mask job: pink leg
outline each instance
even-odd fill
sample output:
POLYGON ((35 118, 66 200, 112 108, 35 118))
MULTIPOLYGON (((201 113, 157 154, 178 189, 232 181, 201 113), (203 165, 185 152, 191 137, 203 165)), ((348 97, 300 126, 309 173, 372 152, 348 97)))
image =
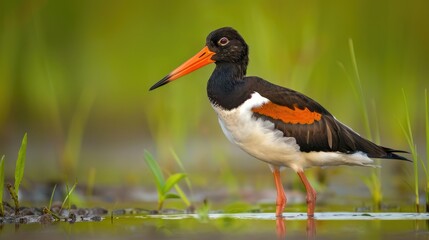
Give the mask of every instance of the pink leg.
POLYGON ((276 217, 276 227, 277 239, 285 239, 286 233, 285 223, 283 217, 279 216, 281 217, 276 217))
POLYGON ((307 236, 307 240, 311 240, 316 239, 316 228, 315 219, 313 217, 309 217, 307 220, 307 230, 306 228, 307 236))
POLYGON ((280 176, 280 172, 278 168, 275 168, 273 172, 276 188, 277 192, 276 205, 277 205, 276 210, 276 217, 282 217, 282 213, 287 201, 286 197, 282 184, 280 176))
POLYGON ((303 171, 297 173, 299 176, 306 189, 306 193, 307 209, 307 213, 308 217, 314 217, 315 204, 316 200, 316 193, 307 179, 303 171))

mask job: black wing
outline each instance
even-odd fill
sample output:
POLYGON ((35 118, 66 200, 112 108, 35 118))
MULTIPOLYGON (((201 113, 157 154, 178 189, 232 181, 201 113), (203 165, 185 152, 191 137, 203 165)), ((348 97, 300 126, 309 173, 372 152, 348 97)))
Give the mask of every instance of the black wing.
POLYGON ((380 158, 409 160, 394 153, 397 152, 407 152, 383 147, 376 144, 362 137, 351 129, 337 120, 324 108, 314 100, 296 91, 278 86, 255 77, 245 78, 253 90, 271 101, 271 104, 266 104, 256 109, 253 109, 254 117, 274 122, 275 128, 283 132, 284 136, 289 137, 294 137, 302 152, 319 151, 351 153, 360 152, 366 153, 370 158, 380 158), (279 115, 279 110, 286 113, 282 116, 279 115))

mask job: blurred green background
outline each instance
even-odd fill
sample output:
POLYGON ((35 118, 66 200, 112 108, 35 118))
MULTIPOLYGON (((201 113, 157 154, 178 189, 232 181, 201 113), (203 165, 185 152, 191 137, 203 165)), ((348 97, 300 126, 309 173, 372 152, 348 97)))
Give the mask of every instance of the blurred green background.
MULTIPOLYGON (((374 139, 389 147, 409 150, 400 124, 405 125, 405 106, 401 89, 407 95, 413 129, 421 156, 425 155, 424 110, 424 89, 429 87, 429 0, 394 1, 373 1, 369 0, 329 1, 142 1, 133 0, 117 1, 91 1, 5 0, 0 3, 0 154, 6 154, 7 174, 12 178, 15 158, 24 132, 28 132, 28 158, 25 176, 28 182, 65 178, 85 182, 92 169, 96 169, 96 184, 153 185, 143 159, 143 148, 151 151, 167 171, 173 172, 179 169, 170 153, 171 148, 179 155, 194 185, 210 188, 251 184, 273 188, 269 171, 266 165, 249 157, 227 141, 219 128, 216 117, 206 97, 206 83, 215 65, 206 67, 155 91, 149 92, 148 88, 202 48, 208 33, 220 27, 231 26, 238 30, 250 46, 250 62, 248 73, 304 93, 322 104, 341 121, 363 135, 374 139), (357 85, 349 48, 349 39, 353 40, 362 87, 363 95, 356 94, 357 85), (364 99, 371 128, 370 132, 366 130, 360 98, 364 99)), ((382 166, 406 168, 402 181, 407 182, 412 173, 412 165, 394 161, 382 166)), ((344 168, 327 172, 334 174, 343 172, 355 174, 356 170, 344 168)), ((360 175, 369 170, 360 170, 354 182, 363 185, 360 175)), ((297 177, 288 176, 284 181, 288 182, 297 177)))

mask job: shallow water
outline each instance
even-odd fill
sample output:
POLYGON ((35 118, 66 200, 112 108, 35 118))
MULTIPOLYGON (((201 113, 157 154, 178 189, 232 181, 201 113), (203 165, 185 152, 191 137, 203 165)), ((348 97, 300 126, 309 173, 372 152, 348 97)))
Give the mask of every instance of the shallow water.
POLYGON ((72 224, 65 222, 58 222, 46 225, 39 224, 3 225, 1 229, 0 239, 125 239, 270 239, 303 239, 307 238, 330 239, 429 239, 428 225, 429 221, 429 214, 403 213, 392 212, 384 213, 329 212, 315 213, 315 218, 309 220, 304 213, 285 213, 283 219, 276 219, 273 213, 209 214, 208 219, 195 214, 153 215, 127 215, 103 218, 101 222, 77 222, 72 224))

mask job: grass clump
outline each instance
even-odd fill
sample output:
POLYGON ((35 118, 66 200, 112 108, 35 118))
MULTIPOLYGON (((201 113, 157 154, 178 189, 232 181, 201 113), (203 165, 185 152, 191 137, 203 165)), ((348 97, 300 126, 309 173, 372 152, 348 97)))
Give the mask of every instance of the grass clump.
POLYGON ((52 207, 53 200, 55 193, 57 185, 55 184, 51 194, 49 203, 48 207, 45 207, 43 208, 43 212, 44 214, 48 214, 52 216, 57 220, 60 220, 60 217, 56 214, 51 211, 52 207))
POLYGON ((189 208, 190 202, 178 184, 182 179, 186 178, 186 174, 182 173, 177 173, 170 175, 166 180, 159 165, 150 153, 145 149, 144 155, 144 159, 154 177, 157 189, 158 197, 158 211, 162 210, 165 200, 170 199, 176 199, 180 198, 189 208), (178 194, 169 193, 174 186, 178 194))
POLYGON ((54 187, 51 194, 49 203, 48 207, 44 207, 43 209, 43 213, 45 214, 49 214, 51 216, 57 221, 61 220, 61 218, 60 216, 62 211, 67 204, 67 206, 70 211, 71 207, 71 202, 70 198, 72 197, 73 192, 77 185, 77 181, 76 180, 74 184, 70 189, 67 183, 66 186, 66 194, 60 208, 57 211, 53 210, 52 211, 52 206, 53 200, 55 193, 57 185, 54 185, 54 187))

